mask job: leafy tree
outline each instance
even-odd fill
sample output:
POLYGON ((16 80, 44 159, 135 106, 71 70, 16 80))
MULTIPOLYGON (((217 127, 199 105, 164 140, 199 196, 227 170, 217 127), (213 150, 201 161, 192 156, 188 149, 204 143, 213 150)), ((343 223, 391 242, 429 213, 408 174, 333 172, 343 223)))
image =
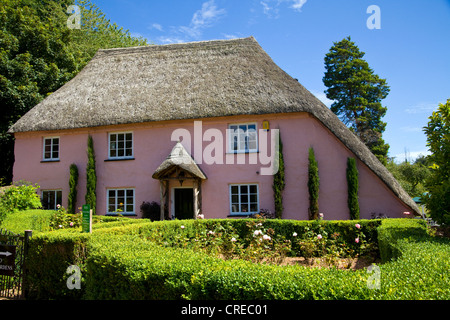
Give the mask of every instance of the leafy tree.
POLYGON ((404 190, 412 197, 422 197, 427 191, 425 187, 425 181, 430 174, 430 169, 428 166, 428 159, 424 156, 419 157, 412 163, 405 161, 399 164, 395 163, 393 160, 389 160, 386 166, 396 179, 401 185, 404 190))
POLYGON ((430 177, 427 179, 425 184, 429 192, 428 196, 425 199, 425 203, 432 219, 441 224, 450 225, 450 98, 445 104, 440 104, 438 109, 429 117, 429 121, 424 130, 427 136, 427 145, 431 154, 429 158, 432 164, 430 177))
POLYGON ((324 85, 328 88, 325 92, 328 99, 334 100, 331 109, 369 148, 383 164, 386 164, 389 145, 384 142, 382 135, 386 127, 386 123, 380 120, 386 115, 387 108, 381 105, 381 100, 387 97, 390 90, 385 80, 376 75, 363 58, 365 53, 360 51, 353 41, 348 37, 334 44, 324 58, 326 71, 323 80, 324 85))
POLYGON ((319 205, 318 201, 319 195, 319 179, 318 164, 316 160, 313 148, 309 148, 309 154, 308 161, 309 159, 308 170, 308 179, 309 201, 309 219, 314 220, 318 219, 319 209, 319 205))
POLYGON ((353 158, 348 158, 347 165, 347 173, 348 195, 348 205, 350 212, 350 217, 352 220, 356 220, 360 218, 360 214, 358 194, 359 184, 358 171, 356 165, 356 160, 353 158))
POLYGON ((10 184, 12 179, 12 169, 14 161, 14 138, 6 132, 24 114, 50 94, 74 77, 86 64, 100 48, 122 47, 144 45, 148 44, 144 39, 132 37, 127 30, 121 28, 107 20, 101 10, 89 1, 78 1, 81 11, 81 29, 69 29, 66 24, 69 17, 67 13, 68 6, 73 4, 74 0, 1 0, 0 5, 0 103, 2 110, 0 117, 0 148, 2 155, 0 166, 0 176, 5 184, 10 184))

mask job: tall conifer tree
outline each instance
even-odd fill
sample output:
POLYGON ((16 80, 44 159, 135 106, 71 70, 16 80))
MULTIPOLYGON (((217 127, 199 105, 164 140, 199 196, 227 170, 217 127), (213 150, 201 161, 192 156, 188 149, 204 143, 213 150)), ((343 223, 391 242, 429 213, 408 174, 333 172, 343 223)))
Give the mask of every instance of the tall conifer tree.
POLYGON ((334 44, 324 58, 326 71, 323 79, 323 83, 328 89, 325 91, 327 98, 334 101, 331 107, 331 109, 368 147, 381 162, 386 165, 389 146, 382 138, 382 134, 386 128, 386 123, 380 120, 386 115, 387 108, 382 106, 381 101, 386 98, 390 90, 385 80, 376 75, 369 65, 363 58, 365 53, 360 51, 353 41, 348 37, 334 44))

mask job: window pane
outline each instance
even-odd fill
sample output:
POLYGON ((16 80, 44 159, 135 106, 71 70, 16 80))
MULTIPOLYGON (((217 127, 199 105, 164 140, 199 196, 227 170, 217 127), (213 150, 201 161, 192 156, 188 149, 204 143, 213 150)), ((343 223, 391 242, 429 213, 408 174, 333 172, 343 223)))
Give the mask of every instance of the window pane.
POLYGON ((242 204, 241 207, 241 211, 242 213, 246 212, 250 212, 248 210, 248 204, 242 204))
POLYGON ((62 202, 62 191, 56 191, 56 204, 60 204, 61 206, 62 202))
POLYGON ((255 203, 259 200, 257 200, 257 195, 251 195, 250 197, 250 201, 251 203, 255 203))
POLYGON ((257 193, 257 185, 250 185, 250 193, 257 193))
POLYGON ((132 133, 127 133, 126 136, 126 140, 128 141, 132 141, 132 133))
POLYGON ((234 204, 232 206, 232 212, 237 213, 235 212, 239 212, 238 209, 238 205, 234 204))
POLYGON ((53 154, 52 158, 55 159, 59 158, 59 153, 57 152, 53 152, 52 156, 53 154))
POLYGON ((114 199, 116 192, 115 190, 114 190, 109 190, 109 197, 113 197, 114 199))
POLYGON ((250 211, 253 212, 257 212, 258 210, 258 205, 256 204, 251 204, 250 207, 250 211))
POLYGON ((241 195, 241 203, 248 203, 248 195, 241 195))
POLYGON ((117 137, 117 139, 119 142, 124 141, 124 134, 118 134, 117 137))
POLYGON ((108 210, 108 212, 112 213, 116 211, 115 206, 113 205, 109 205, 108 210))
POLYGON ((124 150, 123 149, 119 149, 117 155, 119 157, 123 157, 124 155, 124 150))
POLYGON ((240 193, 243 194, 247 194, 248 192, 248 186, 246 185, 241 185, 240 188, 240 193))
POLYGON ((245 134, 247 131, 247 125, 240 125, 239 128, 239 133, 241 134, 245 134))
POLYGON ((134 190, 128 190, 126 191, 127 197, 131 197, 132 198, 134 194, 134 190))
POLYGON ((231 189, 232 194, 237 195, 238 193, 238 186, 232 186, 231 189))
POLYGON ((239 203, 238 197, 239 199, 238 195, 232 195, 232 203, 239 203))
POLYGON ((132 149, 126 149, 125 156, 130 157, 132 156, 132 149))
POLYGON ((111 134, 110 137, 110 141, 112 142, 116 142, 117 141, 117 137, 116 134, 111 134))
POLYGON ((131 203, 131 205, 127 205, 126 208, 126 212, 130 213, 134 212, 134 207, 131 203))

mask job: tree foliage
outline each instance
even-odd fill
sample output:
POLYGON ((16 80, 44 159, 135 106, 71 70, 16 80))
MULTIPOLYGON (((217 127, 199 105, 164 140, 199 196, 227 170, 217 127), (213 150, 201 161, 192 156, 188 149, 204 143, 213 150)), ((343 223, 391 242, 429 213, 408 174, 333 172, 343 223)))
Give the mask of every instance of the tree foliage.
POLYGON ((393 160, 389 160, 386 166, 400 184, 405 191, 412 197, 422 197, 427 191, 425 187, 425 181, 430 174, 430 169, 428 166, 429 160, 424 156, 420 156, 413 162, 405 161, 399 164, 395 163, 393 160))
POLYGON ((69 29, 67 25, 68 16, 67 11, 68 6, 73 4, 73 0, 1 0, 0 5, 0 104, 2 108, 0 119, 0 148, 2 155, 0 166, 0 176, 5 184, 11 183, 14 158, 14 138, 6 132, 24 114, 50 94, 59 88, 75 76, 93 56, 99 48, 123 47, 143 45, 147 44, 145 40, 131 37, 128 31, 124 30, 106 19, 105 15, 90 1, 78 1, 81 11, 81 29, 69 29))
POLYGON ((318 203, 319 195, 319 181, 320 183, 319 177, 318 164, 316 160, 313 148, 309 148, 309 154, 308 159, 309 163, 308 166, 308 179, 309 201, 309 209, 308 211, 310 220, 314 220, 318 219, 319 209, 319 201, 318 203))
POLYGON ((450 225, 450 98, 445 104, 440 104, 438 109, 429 117, 429 121, 424 130, 427 136, 427 145, 431 154, 428 159, 432 163, 431 168, 431 173, 425 184, 429 192, 425 200, 427 208, 432 219, 441 224, 450 225))
POLYGON ((325 92, 328 99, 334 100, 331 109, 369 148, 383 164, 386 164, 387 156, 389 145, 384 142, 382 135, 386 127, 386 123, 380 120, 386 115, 387 108, 381 105, 381 100, 387 97, 390 90, 385 80, 376 75, 369 65, 363 58, 365 53, 360 51, 353 41, 348 37, 334 44, 324 58, 326 71, 323 80, 324 85, 328 88, 325 92))

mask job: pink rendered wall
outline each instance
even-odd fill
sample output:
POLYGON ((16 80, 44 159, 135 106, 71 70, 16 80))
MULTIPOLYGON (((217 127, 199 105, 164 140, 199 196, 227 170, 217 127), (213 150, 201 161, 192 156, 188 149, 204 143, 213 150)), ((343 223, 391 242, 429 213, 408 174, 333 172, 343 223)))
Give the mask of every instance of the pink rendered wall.
MULTIPOLYGON (((50 132, 16 133, 14 177, 15 182, 22 179, 37 183, 44 189, 63 189, 63 206, 67 206, 69 167, 72 162, 78 165, 79 175, 77 207, 84 203, 86 183, 85 170, 87 159, 86 151, 88 134, 93 135, 97 167, 97 214, 106 214, 106 188, 135 188, 135 212, 140 216, 139 207, 143 201, 160 201, 159 181, 153 179, 152 174, 169 154, 176 142, 171 140, 173 131, 182 128, 187 129, 191 135, 191 154, 194 154, 194 120, 177 121, 115 126, 50 132), (134 160, 122 161, 105 161, 108 157, 108 132, 132 131, 134 135, 134 160), (50 136, 60 136, 60 162, 41 163, 43 138, 50 136)), ((326 219, 348 219, 346 171, 347 157, 354 156, 347 148, 317 120, 304 113, 286 115, 244 116, 226 118, 202 119, 203 134, 208 129, 218 129, 225 135, 228 124, 252 122, 257 122, 258 129, 262 129, 262 120, 269 120, 271 129, 280 129, 283 145, 286 173, 286 186, 283 197, 284 201, 284 219, 308 219, 308 199, 307 182, 308 148, 313 146, 319 167, 320 183, 319 208, 324 214, 326 219)), ((272 185, 273 177, 269 175, 261 175, 261 164, 249 164, 249 154, 235 154, 235 163, 239 160, 245 164, 199 164, 208 179, 202 182, 202 211, 206 218, 226 218, 230 213, 229 184, 254 183, 259 184, 259 202, 261 209, 274 210, 272 185)), ((362 163, 358 159, 358 167, 360 175, 360 196, 361 218, 370 218, 370 212, 384 213, 392 217, 400 217, 402 212, 410 210, 362 163)), ((179 181, 171 181, 170 188, 179 186, 179 181)), ((202 141, 202 148, 208 147, 212 142, 202 141)), ((170 198, 169 211, 174 200, 170 198)), ((185 181, 183 187, 189 186, 189 182, 185 181)), ((224 144, 224 154, 227 148, 224 144)))

